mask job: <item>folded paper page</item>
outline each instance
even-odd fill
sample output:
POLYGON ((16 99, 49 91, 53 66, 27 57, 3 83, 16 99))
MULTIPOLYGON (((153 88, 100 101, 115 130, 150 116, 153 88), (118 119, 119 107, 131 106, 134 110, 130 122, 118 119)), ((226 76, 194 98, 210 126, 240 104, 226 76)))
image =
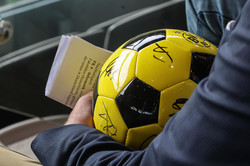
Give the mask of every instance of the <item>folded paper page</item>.
POLYGON ((46 86, 45 95, 69 107, 73 108, 75 104, 80 97, 93 89, 100 70, 103 64, 112 53, 112 52, 93 45, 76 36, 62 36, 59 44, 49 76, 46 86))

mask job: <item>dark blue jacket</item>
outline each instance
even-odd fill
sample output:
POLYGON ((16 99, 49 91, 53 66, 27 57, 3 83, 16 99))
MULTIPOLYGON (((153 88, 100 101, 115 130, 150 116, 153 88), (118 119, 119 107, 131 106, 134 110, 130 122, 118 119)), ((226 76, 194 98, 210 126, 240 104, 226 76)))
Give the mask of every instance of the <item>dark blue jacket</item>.
POLYGON ((211 73, 209 77, 200 82, 193 94, 182 110, 169 120, 161 134, 156 137, 149 147, 142 151, 135 151, 124 146, 114 141, 108 136, 103 134, 95 129, 82 125, 73 125, 52 129, 39 134, 32 144, 32 148, 42 164, 51 166, 72 165, 141 165, 158 166, 163 165, 170 166, 183 165, 198 166, 233 165, 250 165, 250 0, 245 5, 241 14, 238 18, 230 31, 226 30, 220 43, 218 51, 211 73))

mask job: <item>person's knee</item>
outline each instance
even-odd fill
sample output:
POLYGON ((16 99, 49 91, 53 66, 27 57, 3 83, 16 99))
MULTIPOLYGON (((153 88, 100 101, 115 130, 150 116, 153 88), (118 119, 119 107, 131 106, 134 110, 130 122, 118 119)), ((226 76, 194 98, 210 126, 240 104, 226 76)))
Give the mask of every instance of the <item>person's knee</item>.
POLYGON ((17 165, 20 166, 36 166, 41 165, 41 163, 30 158, 24 155, 17 152, 11 150, 5 147, 1 146, 0 147, 0 165, 9 166, 17 165))

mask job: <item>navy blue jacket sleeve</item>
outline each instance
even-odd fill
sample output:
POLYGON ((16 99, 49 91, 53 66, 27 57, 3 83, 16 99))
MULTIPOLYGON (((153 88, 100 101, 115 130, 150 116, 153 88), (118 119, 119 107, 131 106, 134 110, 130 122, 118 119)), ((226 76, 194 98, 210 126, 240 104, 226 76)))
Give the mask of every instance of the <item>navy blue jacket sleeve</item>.
POLYGON ((128 165, 128 163, 131 165, 139 165, 144 152, 133 151, 127 147, 112 140, 112 138, 108 136, 93 128, 87 126, 81 125, 69 125, 67 126, 61 127, 45 131, 37 136, 37 137, 32 143, 32 149, 35 153, 38 158, 44 166, 61 166, 66 165, 70 166, 87 165, 128 165))
POLYGON ((226 30, 219 47, 217 55, 211 72, 209 77, 200 82, 195 91, 182 109, 168 121, 162 133, 157 136, 149 146, 149 147, 142 151, 135 151, 124 146, 114 141, 109 137, 94 129, 81 125, 74 125, 66 126, 46 131, 38 135, 32 144, 32 148, 39 159, 44 165, 103 165, 180 165, 249 165, 250 163, 250 57, 250 0, 245 5, 241 14, 233 25, 231 31, 226 30))

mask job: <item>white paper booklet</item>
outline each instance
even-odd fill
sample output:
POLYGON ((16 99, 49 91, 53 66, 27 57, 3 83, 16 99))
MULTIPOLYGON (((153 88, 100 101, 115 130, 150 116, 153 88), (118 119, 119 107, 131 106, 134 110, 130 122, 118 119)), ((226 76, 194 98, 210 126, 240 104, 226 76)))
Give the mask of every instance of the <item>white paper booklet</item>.
POLYGON ((112 53, 112 52, 93 45, 76 36, 62 36, 58 47, 52 67, 50 72, 45 91, 45 95, 69 107, 73 108, 75 104, 80 97, 93 89, 100 70, 103 64, 112 53))

